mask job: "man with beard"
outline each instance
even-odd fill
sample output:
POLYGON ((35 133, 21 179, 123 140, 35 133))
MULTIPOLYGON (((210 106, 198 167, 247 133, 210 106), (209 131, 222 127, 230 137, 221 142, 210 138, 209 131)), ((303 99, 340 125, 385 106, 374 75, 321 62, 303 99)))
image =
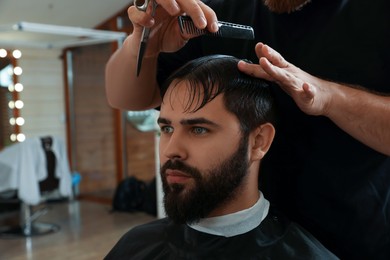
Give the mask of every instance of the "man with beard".
POLYGON ((161 102, 160 87, 166 78, 177 68, 189 60, 209 54, 226 54, 250 60, 255 64, 240 62, 239 69, 245 73, 277 83, 281 87, 274 92, 280 113, 277 135, 270 150, 262 163, 262 172, 259 183, 262 191, 268 199, 291 218, 307 229, 328 248, 342 259, 390 259, 390 79, 388 75, 390 60, 390 1, 380 0, 373 2, 360 0, 206 0, 158 0, 156 15, 152 20, 149 10, 145 13, 130 7, 127 13, 134 26, 133 32, 108 62, 106 72, 106 84, 108 99, 112 106, 131 110, 146 109, 159 106, 161 102), (216 19, 223 21, 253 26, 256 40, 251 41, 203 36, 190 39, 180 33, 176 17, 184 12, 191 16, 196 26, 217 31, 216 19), (144 57, 140 75, 136 77, 136 61, 142 26, 153 28, 144 57))
POLYGON ((106 259, 273 259, 337 259, 334 255, 319 243, 312 235, 295 223, 290 222, 273 208, 259 190, 257 181, 259 173, 260 162, 270 147, 275 134, 274 124, 275 114, 272 93, 269 83, 263 80, 251 77, 239 71, 237 65, 240 60, 229 56, 215 55, 196 59, 178 70, 167 80, 166 85, 162 90, 162 102, 158 123, 161 129, 160 146, 161 175, 164 193, 164 206, 168 217, 136 227, 123 236, 106 257, 106 259))

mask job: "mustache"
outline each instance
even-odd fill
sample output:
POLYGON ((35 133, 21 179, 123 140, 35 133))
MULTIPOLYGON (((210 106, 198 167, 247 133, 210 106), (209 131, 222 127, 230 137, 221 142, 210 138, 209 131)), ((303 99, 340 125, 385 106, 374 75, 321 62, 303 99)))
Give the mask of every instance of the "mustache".
POLYGON ((193 178, 198 179, 202 178, 201 177, 199 170, 181 161, 177 160, 167 160, 169 161, 165 162, 161 168, 161 172, 165 177, 165 173, 167 169, 176 170, 180 171, 189 175, 193 178))

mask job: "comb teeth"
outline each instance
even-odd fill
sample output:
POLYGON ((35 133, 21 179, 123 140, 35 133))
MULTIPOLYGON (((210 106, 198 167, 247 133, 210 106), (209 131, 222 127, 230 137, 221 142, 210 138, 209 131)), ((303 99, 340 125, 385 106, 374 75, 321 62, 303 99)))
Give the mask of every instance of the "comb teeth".
POLYGON ((202 35, 207 35, 222 36, 220 32, 212 33, 205 29, 200 29, 196 27, 190 17, 186 16, 179 16, 179 21, 181 32, 181 33, 185 35, 186 34, 199 36, 202 35))
POLYGON ((219 30, 213 34, 206 29, 200 29, 195 26, 192 20, 189 16, 179 16, 178 19, 181 32, 184 36, 194 36, 207 35, 211 36, 231 38, 244 39, 250 39, 248 40, 254 39, 254 32, 252 27, 244 25, 236 24, 226 22, 218 21, 219 30))

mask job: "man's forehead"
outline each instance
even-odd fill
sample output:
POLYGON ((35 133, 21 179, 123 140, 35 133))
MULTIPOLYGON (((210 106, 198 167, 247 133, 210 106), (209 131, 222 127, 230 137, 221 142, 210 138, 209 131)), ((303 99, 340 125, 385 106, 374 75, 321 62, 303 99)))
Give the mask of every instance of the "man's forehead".
POLYGON ((201 83, 190 83, 188 80, 178 81, 174 81, 171 83, 163 97, 162 103, 161 107, 165 106, 169 106, 179 108, 179 107, 189 111, 195 111, 199 109, 209 105, 209 103, 222 102, 223 93, 216 95, 218 96, 213 97, 215 93, 211 93, 202 86, 201 83), (205 91, 207 92, 205 97, 205 91))
POLYGON ((188 106, 191 96, 185 88, 180 89, 175 87, 171 96, 168 92, 165 96, 169 97, 161 104, 160 113, 160 117, 172 124, 178 123, 183 125, 198 124, 204 124, 213 125, 216 127, 232 127, 236 128, 239 124, 238 118, 233 114, 227 110, 224 104, 222 95, 217 96, 202 107, 198 109, 200 102, 196 100, 189 108, 188 106))
POLYGON ((165 106, 169 106, 177 108, 183 108, 184 110, 193 111, 197 110, 201 105, 204 98, 203 88, 200 86, 198 87, 190 84, 188 80, 178 81, 173 81, 167 90, 163 98, 161 107, 165 106))

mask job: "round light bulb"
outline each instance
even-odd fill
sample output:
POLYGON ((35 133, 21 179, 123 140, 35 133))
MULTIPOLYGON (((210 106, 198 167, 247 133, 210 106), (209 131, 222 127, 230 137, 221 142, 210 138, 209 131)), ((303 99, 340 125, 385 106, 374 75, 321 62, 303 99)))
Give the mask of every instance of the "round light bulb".
POLYGON ((16 121, 14 117, 11 117, 9 120, 10 125, 13 125, 11 126, 15 125, 16 121))
POLYGON ((18 139, 15 138, 17 137, 16 134, 12 134, 10 135, 10 139, 13 143, 14 142, 18 139))
POLYGON ((19 127, 20 126, 24 125, 25 121, 23 117, 20 117, 16 118, 16 123, 19 127))
POLYGON ((20 134, 17 134, 16 138, 18 142, 22 142, 25 141, 26 137, 23 133, 18 133, 20 134))
POLYGON ((25 106, 24 105, 23 101, 19 100, 18 100, 16 101, 15 102, 15 106, 17 109, 21 109, 25 106))
POLYGON ((9 100, 8 106, 10 109, 14 109, 15 107, 15 102, 11 100, 10 102, 9 100))
POLYGON ((21 51, 16 49, 17 50, 14 50, 12 54, 15 59, 19 59, 22 55, 21 51))
POLYGON ((23 71, 21 67, 17 66, 18 67, 15 67, 13 71, 15 75, 21 76, 19 75, 21 75, 23 71))
POLYGON ((15 90, 15 86, 13 84, 9 84, 8 87, 9 92, 13 92, 15 90))
POLYGON ((21 83, 16 83, 14 87, 15 89, 15 91, 19 92, 23 91, 24 87, 21 83))
POLYGON ((7 51, 4 49, 0 49, 0 58, 5 58, 7 55, 7 51))

